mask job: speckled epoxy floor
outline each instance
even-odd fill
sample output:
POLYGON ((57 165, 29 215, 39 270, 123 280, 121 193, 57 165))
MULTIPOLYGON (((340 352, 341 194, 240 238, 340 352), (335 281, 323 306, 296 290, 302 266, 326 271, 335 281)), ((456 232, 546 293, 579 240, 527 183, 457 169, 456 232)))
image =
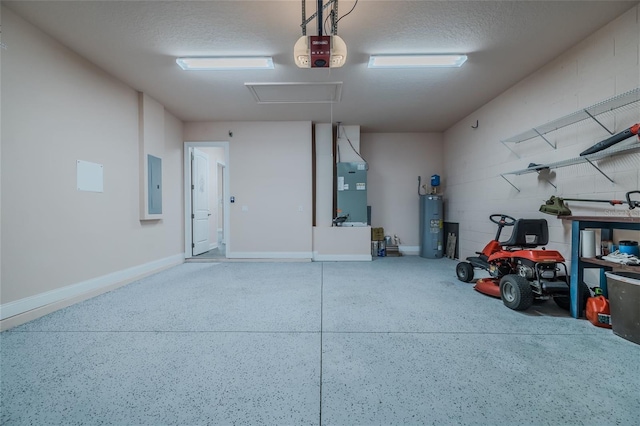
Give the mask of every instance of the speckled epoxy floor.
POLYGON ((379 424, 521 424, 636 425, 640 423, 640 347, 583 320, 575 320, 551 302, 536 306, 524 313, 509 310, 499 301, 479 294, 455 279, 455 261, 405 257, 377 259, 373 262, 185 264, 54 313, 0 334, 0 424, 149 424, 294 424, 360 425, 379 424))

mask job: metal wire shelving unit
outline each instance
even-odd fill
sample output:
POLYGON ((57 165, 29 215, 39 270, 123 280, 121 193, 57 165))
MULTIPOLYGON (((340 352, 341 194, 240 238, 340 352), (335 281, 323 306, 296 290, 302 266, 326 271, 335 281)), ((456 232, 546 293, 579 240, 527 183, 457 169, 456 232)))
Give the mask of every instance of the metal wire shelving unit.
MULTIPOLYGON (((556 144, 551 142, 546 135, 562 128, 587 120, 592 120, 597 123, 611 135, 615 133, 604 125, 598 118, 604 114, 630 108, 637 108, 640 113, 640 87, 557 119, 531 129, 501 141, 503 145, 519 158, 518 153, 513 150, 510 145, 514 145, 540 138, 553 148, 557 148, 556 144)), ((628 145, 614 146, 599 152, 584 156, 572 158, 548 164, 536 164, 524 169, 504 173, 499 175, 520 193, 520 189, 504 175, 521 175, 535 172, 541 175, 549 170, 587 162, 612 183, 614 183, 613 179, 601 170, 595 162, 605 158, 630 152, 640 149, 640 140, 628 145)), ((555 188, 558 188, 549 179, 543 176, 546 181, 555 188)))

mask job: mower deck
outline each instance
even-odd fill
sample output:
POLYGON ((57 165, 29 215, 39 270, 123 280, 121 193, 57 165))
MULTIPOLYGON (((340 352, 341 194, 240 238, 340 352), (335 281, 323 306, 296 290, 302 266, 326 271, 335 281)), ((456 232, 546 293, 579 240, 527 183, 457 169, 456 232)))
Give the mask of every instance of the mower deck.
POLYGON ((493 296, 491 297, 501 298, 499 282, 495 279, 491 278, 483 278, 478 280, 474 286, 475 290, 486 295, 493 296))

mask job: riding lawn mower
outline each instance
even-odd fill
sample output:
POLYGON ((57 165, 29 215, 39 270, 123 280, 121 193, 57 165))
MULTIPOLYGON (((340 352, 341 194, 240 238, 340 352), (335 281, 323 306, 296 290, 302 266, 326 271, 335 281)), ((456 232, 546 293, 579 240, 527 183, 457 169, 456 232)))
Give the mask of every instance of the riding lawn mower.
MULTIPOLYGON (((504 214, 494 214, 488 218, 499 226, 495 238, 486 245, 482 252, 477 252, 478 256, 469 257, 457 265, 456 272, 458 279, 464 282, 471 282, 474 278, 474 269, 481 269, 487 271, 491 277, 478 279, 473 289, 487 295, 500 298, 505 305, 514 310, 526 310, 536 301, 541 301, 553 298, 557 305, 564 309, 569 309, 569 277, 564 257, 557 250, 535 249, 548 243, 548 227, 545 219, 516 219, 504 214), (508 241, 500 242, 499 238, 504 227, 515 227, 508 241)), ((590 294, 587 285, 583 284, 581 300, 585 303, 590 294)))

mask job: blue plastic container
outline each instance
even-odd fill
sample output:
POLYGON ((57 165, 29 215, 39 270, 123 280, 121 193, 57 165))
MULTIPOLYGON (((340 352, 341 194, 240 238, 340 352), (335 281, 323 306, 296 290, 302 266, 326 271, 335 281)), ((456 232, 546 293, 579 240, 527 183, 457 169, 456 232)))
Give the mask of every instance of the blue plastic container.
POLYGON ((637 241, 632 241, 626 240, 624 241, 620 241, 618 250, 622 253, 638 256, 640 256, 640 252, 639 248, 638 243, 637 241))
POLYGON ((436 187, 440 186, 440 176, 436 174, 435 174, 431 176, 431 185, 432 187, 436 187))

